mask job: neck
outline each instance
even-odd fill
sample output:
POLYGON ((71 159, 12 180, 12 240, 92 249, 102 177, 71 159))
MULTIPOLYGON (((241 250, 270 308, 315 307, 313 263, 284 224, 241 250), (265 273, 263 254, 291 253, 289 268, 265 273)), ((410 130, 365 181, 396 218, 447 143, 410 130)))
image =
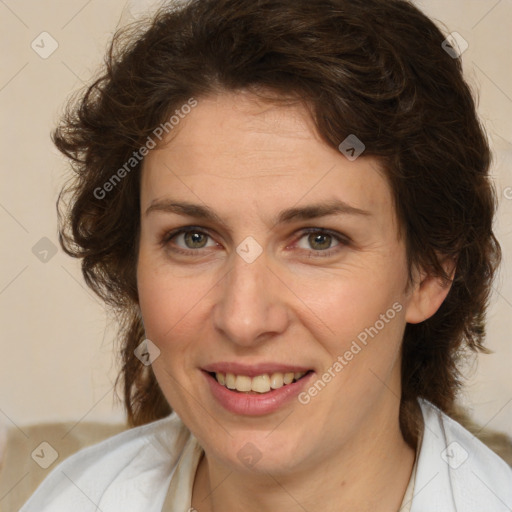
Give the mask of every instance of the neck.
POLYGON ((282 512, 295 512, 299 510, 321 510, 325 512, 337 512, 341 510, 356 510, 360 512, 396 512, 400 506, 411 475, 415 457, 414 451, 404 440, 401 434, 397 416, 394 421, 389 421, 389 414, 381 417, 372 431, 361 429, 357 437, 336 451, 332 451, 329 458, 285 474, 274 472, 238 472, 221 464, 212 457, 204 456, 199 465, 194 484, 192 505, 200 512, 217 512, 223 510, 243 510, 247 512, 268 512, 278 510, 282 512))

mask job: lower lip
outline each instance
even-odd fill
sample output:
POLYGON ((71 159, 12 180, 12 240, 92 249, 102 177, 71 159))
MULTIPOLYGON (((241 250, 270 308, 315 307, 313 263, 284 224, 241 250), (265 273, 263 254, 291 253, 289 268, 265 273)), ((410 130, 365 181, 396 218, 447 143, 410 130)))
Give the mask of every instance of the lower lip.
POLYGON ((227 410, 236 414, 250 416, 257 416, 269 414, 276 411, 286 404, 294 400, 306 386, 314 374, 314 372, 309 373, 299 380, 290 384, 263 394, 253 393, 249 394, 230 390, 217 382, 217 380, 208 373, 203 371, 210 388, 211 392, 217 401, 227 410))

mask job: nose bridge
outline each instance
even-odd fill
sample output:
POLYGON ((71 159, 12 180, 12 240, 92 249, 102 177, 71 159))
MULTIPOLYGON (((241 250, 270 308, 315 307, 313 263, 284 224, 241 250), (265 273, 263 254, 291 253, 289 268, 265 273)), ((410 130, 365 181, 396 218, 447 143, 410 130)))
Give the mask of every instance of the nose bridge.
POLYGON ((232 253, 229 271, 220 284, 221 288, 218 300, 214 307, 214 326, 233 342, 242 345, 249 345, 265 338, 264 334, 279 333, 285 331, 288 320, 288 315, 284 297, 281 288, 282 284, 277 285, 275 277, 267 266, 267 259, 264 253, 250 263, 237 253, 232 253))

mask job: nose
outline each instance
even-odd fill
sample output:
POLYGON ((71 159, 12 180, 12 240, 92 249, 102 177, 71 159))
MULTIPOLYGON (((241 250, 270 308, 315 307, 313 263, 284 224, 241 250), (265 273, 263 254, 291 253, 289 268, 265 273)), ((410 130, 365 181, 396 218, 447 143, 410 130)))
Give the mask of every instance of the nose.
POLYGON ((233 343, 242 346, 257 345, 274 336, 284 333, 289 323, 289 312, 285 300, 288 291, 285 285, 268 266, 264 253, 251 263, 244 261, 238 254, 234 253, 232 259, 231 268, 218 285, 218 300, 213 307, 213 320, 215 328, 219 331, 233 343))

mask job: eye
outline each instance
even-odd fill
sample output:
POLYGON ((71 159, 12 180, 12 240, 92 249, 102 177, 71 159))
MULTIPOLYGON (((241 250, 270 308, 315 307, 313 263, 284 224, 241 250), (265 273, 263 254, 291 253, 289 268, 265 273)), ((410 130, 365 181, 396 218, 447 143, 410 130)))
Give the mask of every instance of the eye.
POLYGON ((208 239, 208 235, 204 233, 196 231, 188 231, 182 233, 175 237, 176 242, 183 241, 187 248, 194 249, 199 249, 205 247, 207 244, 208 239))
POLYGON ((204 248, 214 247, 218 245, 215 241, 212 240, 210 235, 202 230, 190 225, 189 227, 181 228, 165 234, 162 240, 162 245, 173 251, 185 254, 190 254, 204 248))
POLYGON ((296 245, 299 249, 303 249, 313 254, 320 256, 328 256, 339 250, 344 246, 349 245, 350 240, 342 234, 331 232, 327 230, 319 228, 314 228, 302 233, 296 245))
POLYGON ((337 244, 339 243, 333 236, 327 233, 321 232, 314 232, 303 235, 300 240, 298 245, 302 248, 306 249, 311 248, 315 250, 326 250, 331 248, 333 241, 337 244), (306 244, 300 242, 305 240, 306 244), (306 246, 309 245, 309 247, 306 246))

